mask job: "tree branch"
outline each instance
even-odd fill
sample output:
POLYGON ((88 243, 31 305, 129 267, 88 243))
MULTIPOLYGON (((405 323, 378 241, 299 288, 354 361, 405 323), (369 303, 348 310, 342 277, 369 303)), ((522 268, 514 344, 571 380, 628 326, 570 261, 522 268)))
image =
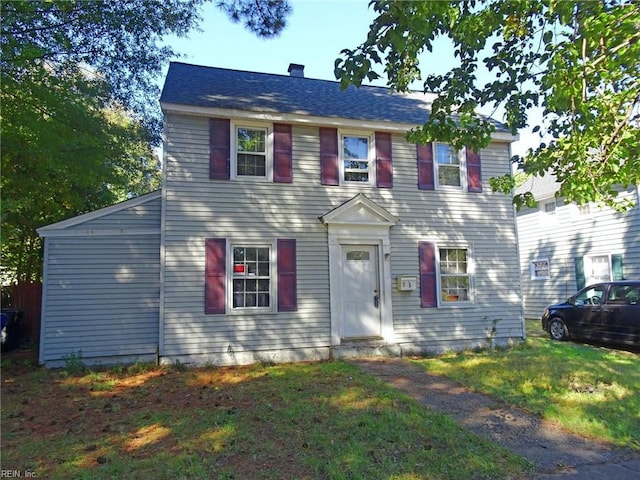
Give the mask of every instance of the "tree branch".
POLYGON ((610 58, 612 55, 616 53, 621 49, 630 45, 637 40, 640 39, 640 31, 626 39, 624 42, 609 50, 608 50, 599 57, 589 64, 593 69, 601 62, 605 60, 610 58))
MULTIPOLYGON (((623 128, 628 124, 631 117, 633 113, 640 103, 640 89, 635 98, 631 103, 623 120, 620 121, 616 126, 612 134, 604 145, 603 150, 606 153, 610 149, 609 153, 601 162, 605 164, 610 160, 614 150, 613 148, 610 148, 619 136, 623 128)), ((640 80, 629 90, 640 87, 640 80)))

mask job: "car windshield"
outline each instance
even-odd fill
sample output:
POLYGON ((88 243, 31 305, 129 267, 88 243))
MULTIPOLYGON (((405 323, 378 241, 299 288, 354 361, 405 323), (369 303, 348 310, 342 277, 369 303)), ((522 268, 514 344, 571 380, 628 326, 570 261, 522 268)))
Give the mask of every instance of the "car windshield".
POLYGON ((604 285, 596 285, 586 289, 577 295, 574 302, 577 305, 593 305, 600 304, 602 298, 603 298, 605 287, 604 285))

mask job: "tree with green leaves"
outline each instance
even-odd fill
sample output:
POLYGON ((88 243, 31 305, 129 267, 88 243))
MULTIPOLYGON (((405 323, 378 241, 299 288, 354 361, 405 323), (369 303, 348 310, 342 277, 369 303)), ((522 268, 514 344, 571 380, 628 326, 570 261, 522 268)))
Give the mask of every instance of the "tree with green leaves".
POLYGON ((160 122, 151 98, 158 93, 152 80, 173 52, 156 46, 162 34, 186 32, 196 18, 193 12, 194 2, 161 2, 4 1, 0 4, 2 29, 1 41, 2 157, 2 245, 3 269, 12 273, 16 281, 37 281, 41 275, 41 244, 36 228, 159 188, 158 161, 151 149, 160 139, 160 122))
MULTIPOLYGON (((157 189, 160 184, 160 169, 152 148, 161 141, 161 121, 156 80, 166 63, 177 55, 163 40, 168 35, 183 36, 200 24, 200 8, 209 0, 122 0, 118 1, 46 0, 5 1, 0 1, 0 76, 2 111, 1 123, 2 255, 3 275, 10 273, 14 281, 37 281, 41 278, 42 246, 36 228, 157 189)), ((265 38, 277 35, 284 26, 290 8, 285 0, 222 0, 216 4, 235 21, 242 21, 248 29, 265 38)))
MULTIPOLYGON (((640 3, 630 0, 588 0, 577 2, 550 0, 391 1, 379 0, 370 3, 377 15, 364 42, 355 49, 345 49, 336 61, 336 76, 344 87, 380 77, 382 68, 392 89, 406 92, 415 82, 423 80, 423 91, 436 93, 429 121, 408 133, 410 142, 424 143, 434 140, 447 142, 458 148, 467 145, 476 148, 487 146, 496 127, 492 119, 478 114, 478 108, 487 107, 504 112, 503 123, 514 135, 519 129, 529 126, 541 136, 541 144, 523 157, 513 157, 529 175, 554 174, 561 185, 559 195, 580 204, 593 201, 621 208, 616 198, 619 190, 640 184, 640 3), (456 66, 444 74, 428 73, 429 61, 438 57, 434 45, 437 38, 448 38, 454 48, 456 66), (542 123, 530 126, 529 112, 532 107, 543 108, 542 123), (483 72, 488 81, 482 82, 483 72)), ((513 176, 490 179, 494 190, 510 193, 514 185, 513 176)), ((516 205, 532 204, 531 193, 514 197, 516 205)))

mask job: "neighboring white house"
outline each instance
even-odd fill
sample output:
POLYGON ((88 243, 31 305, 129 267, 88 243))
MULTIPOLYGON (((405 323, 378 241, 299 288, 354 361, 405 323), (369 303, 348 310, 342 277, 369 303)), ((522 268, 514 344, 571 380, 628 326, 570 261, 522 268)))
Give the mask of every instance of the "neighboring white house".
POLYGON ((85 361, 106 363, 158 357, 162 361, 232 364, 320 359, 366 353, 398 355, 458 349, 521 340, 525 337, 514 212, 509 197, 490 191, 488 178, 509 173, 511 134, 499 128, 491 144, 479 152, 455 151, 445 144, 416 145, 405 142, 405 132, 428 119, 429 101, 424 94, 400 94, 378 87, 349 88, 342 92, 337 82, 304 78, 302 65, 291 65, 289 75, 276 75, 171 63, 161 99, 165 122, 163 188, 160 192, 40 229, 46 241, 40 362, 53 366, 63 363, 65 356, 81 351, 85 361))
POLYGON ((560 187, 553 175, 546 175, 542 177, 531 177, 515 193, 531 191, 538 204, 538 208, 523 208, 517 216, 524 307, 526 318, 538 319, 547 305, 563 301, 584 286, 598 282, 625 279, 640 279, 640 223, 639 188, 632 188, 620 194, 619 201, 628 200, 636 202, 636 206, 624 213, 617 212, 611 208, 588 204, 580 206, 555 197, 560 187))

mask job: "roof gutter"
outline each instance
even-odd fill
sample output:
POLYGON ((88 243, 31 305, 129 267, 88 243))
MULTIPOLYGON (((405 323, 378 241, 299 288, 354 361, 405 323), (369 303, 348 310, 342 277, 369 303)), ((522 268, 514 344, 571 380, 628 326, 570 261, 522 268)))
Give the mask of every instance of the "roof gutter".
MULTIPOLYGON (((313 125, 361 129, 379 130, 405 134, 417 124, 400 123, 374 120, 352 119, 339 117, 326 117, 310 115, 306 112, 292 113, 272 112, 217 108, 161 102, 163 114, 193 115, 207 117, 239 118, 270 122, 281 122, 305 125, 313 125)), ((492 136, 494 142, 509 143, 519 140, 519 135, 513 135, 509 132, 501 131, 495 131, 492 136)))

